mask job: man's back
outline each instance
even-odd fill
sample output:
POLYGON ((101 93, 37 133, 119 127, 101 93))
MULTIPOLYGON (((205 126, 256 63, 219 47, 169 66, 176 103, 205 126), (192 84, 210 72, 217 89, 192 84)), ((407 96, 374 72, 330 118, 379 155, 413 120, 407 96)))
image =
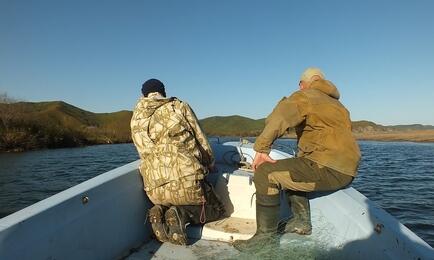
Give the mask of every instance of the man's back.
POLYGON ((188 104, 173 97, 167 98, 164 84, 157 79, 150 79, 142 84, 142 96, 139 100, 134 110, 130 125, 132 138, 141 159, 139 170, 143 180, 144 188, 148 197, 154 205, 149 211, 149 221, 155 236, 161 242, 169 242, 179 245, 187 245, 187 236, 185 228, 187 223, 198 224, 216 220, 222 217, 225 211, 223 206, 211 187, 204 178, 214 163, 212 151, 207 139, 199 125, 197 118, 188 104))
POLYGON ((266 125, 262 133, 257 139, 255 143, 255 151, 262 153, 268 153, 274 140, 282 135, 288 128, 295 127, 298 139, 298 157, 304 157, 335 170, 346 175, 355 176, 360 158, 360 153, 358 145, 351 131, 351 124, 349 113, 339 101, 339 92, 331 82, 321 79, 313 82, 309 88, 304 89, 294 92, 290 97, 282 99, 270 115, 266 118, 266 125))
POLYGON ((198 143, 198 139, 206 139, 201 131, 197 129, 197 121, 188 104, 174 98, 141 98, 137 104, 131 121, 132 137, 141 158, 140 170, 144 183, 144 188, 151 200, 156 204, 169 205, 192 205, 201 203, 203 194, 200 187, 196 187, 198 182, 203 179, 207 171, 208 164, 212 159, 212 153, 208 143, 198 143))
POLYGON ((133 139, 139 140, 140 137, 143 141, 138 143, 142 153, 148 154, 153 152, 158 145, 173 144, 178 147, 182 147, 186 150, 188 146, 194 146, 196 142, 191 142, 193 137, 188 131, 190 127, 185 116, 187 104, 177 99, 171 98, 158 99, 146 98, 141 98, 137 104, 133 114, 133 120, 131 125, 133 133, 133 139))
POLYGON ((305 121, 298 125, 296 128, 298 139, 299 157, 306 157, 318 163, 348 175, 355 176, 360 156, 359 148, 357 143, 351 132, 351 122, 349 112, 339 101, 339 93, 336 88, 331 82, 324 80, 318 80, 313 82, 310 88, 298 91, 291 97, 304 104, 299 106, 300 112, 305 117, 305 121))

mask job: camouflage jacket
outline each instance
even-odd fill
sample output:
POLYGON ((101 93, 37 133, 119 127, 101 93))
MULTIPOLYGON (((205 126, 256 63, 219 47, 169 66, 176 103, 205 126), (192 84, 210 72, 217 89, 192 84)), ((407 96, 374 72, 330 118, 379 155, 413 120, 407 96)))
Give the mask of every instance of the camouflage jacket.
POLYGON ((201 185, 201 181, 208 172, 208 168, 214 160, 211 148, 206 137, 200 127, 197 118, 188 104, 175 98, 146 98, 142 97, 138 102, 134 110, 131 122, 132 139, 138 151, 141 161, 139 169, 143 179, 145 192, 154 204, 171 205, 196 205, 203 202, 203 191, 201 185))

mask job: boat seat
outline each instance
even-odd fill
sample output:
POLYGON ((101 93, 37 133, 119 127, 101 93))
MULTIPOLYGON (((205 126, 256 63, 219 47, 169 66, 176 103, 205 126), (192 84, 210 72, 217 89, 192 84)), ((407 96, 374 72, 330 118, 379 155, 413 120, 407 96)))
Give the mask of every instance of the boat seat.
POLYGON ((218 195, 225 207, 227 217, 223 219, 201 225, 193 225, 187 227, 188 237, 196 239, 204 239, 208 240, 230 242, 237 239, 247 239, 253 236, 256 230, 255 213, 255 207, 254 198, 255 188, 252 182, 250 173, 243 169, 223 163, 216 164, 217 171, 208 175, 207 178, 208 182, 212 184, 217 195, 218 195))

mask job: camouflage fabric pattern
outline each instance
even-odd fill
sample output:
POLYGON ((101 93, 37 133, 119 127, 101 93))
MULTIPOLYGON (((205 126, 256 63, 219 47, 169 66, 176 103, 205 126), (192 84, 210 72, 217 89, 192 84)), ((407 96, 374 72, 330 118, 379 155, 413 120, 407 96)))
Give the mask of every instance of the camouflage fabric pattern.
POLYGON ((169 205, 197 205, 202 203, 204 198, 201 183, 214 159, 211 148, 206 137, 198 124, 198 120, 188 104, 175 98, 146 98, 142 97, 136 105, 131 122, 132 139, 138 151, 141 161, 139 169, 144 183, 144 188, 149 198, 154 204, 169 205))

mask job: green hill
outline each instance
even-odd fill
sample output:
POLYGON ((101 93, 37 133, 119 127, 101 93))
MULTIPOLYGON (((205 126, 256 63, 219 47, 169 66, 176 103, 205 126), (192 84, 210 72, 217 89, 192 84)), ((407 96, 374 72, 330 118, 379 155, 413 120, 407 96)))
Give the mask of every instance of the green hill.
MULTIPOLYGON (((46 148, 71 147, 84 145, 131 142, 130 131, 130 120, 132 115, 132 111, 122 111, 111 113, 93 113, 60 101, 52 102, 30 102, 0 103, 0 151, 17 151, 46 148)), ((265 119, 252 119, 245 117, 234 115, 232 116, 215 116, 200 120, 200 124, 208 136, 258 136, 264 128, 265 119)), ((379 140, 386 140, 391 133, 395 139, 404 140, 414 140, 407 135, 413 131, 433 131, 434 126, 424 125, 408 125, 384 126, 368 121, 356 121, 352 123, 353 131, 358 138, 363 139, 377 138, 379 140), (403 133, 407 133, 405 137, 396 136, 403 133)), ((289 131, 289 136, 294 137, 293 131, 289 131)), ((426 134, 417 132, 417 135, 426 134)))
POLYGON ((256 120, 236 115, 232 116, 219 116, 211 117, 200 120, 200 124, 207 135, 214 136, 255 136, 259 135, 263 128, 265 124, 265 119, 256 120))
MULTIPOLYGON (((211 117, 200 120, 202 126, 204 130, 208 135, 219 136, 256 136, 260 134, 264 127, 265 123, 265 119, 260 119, 256 120, 239 116, 228 116, 224 117, 218 116, 211 117)), ((421 130, 420 125, 385 126, 369 121, 354 121, 352 124, 353 133, 363 134, 368 133, 379 133, 408 130, 421 130)), ((290 136, 294 136, 294 130, 289 128, 288 134, 290 136)), ((433 129, 433 126, 424 126, 424 129, 433 129)))
POLYGON ((131 142, 129 124, 132 114, 130 111, 123 111, 112 113, 94 113, 86 111, 61 101, 56 101, 52 102, 22 102, 7 104, 0 104, 0 150, 24 150, 46 148, 69 147, 94 144, 131 142))
POLYGON ((352 122, 352 128, 353 132, 358 133, 380 132, 383 132, 392 131, 393 129, 380 125, 370 121, 362 120, 364 121, 356 121, 352 122))

